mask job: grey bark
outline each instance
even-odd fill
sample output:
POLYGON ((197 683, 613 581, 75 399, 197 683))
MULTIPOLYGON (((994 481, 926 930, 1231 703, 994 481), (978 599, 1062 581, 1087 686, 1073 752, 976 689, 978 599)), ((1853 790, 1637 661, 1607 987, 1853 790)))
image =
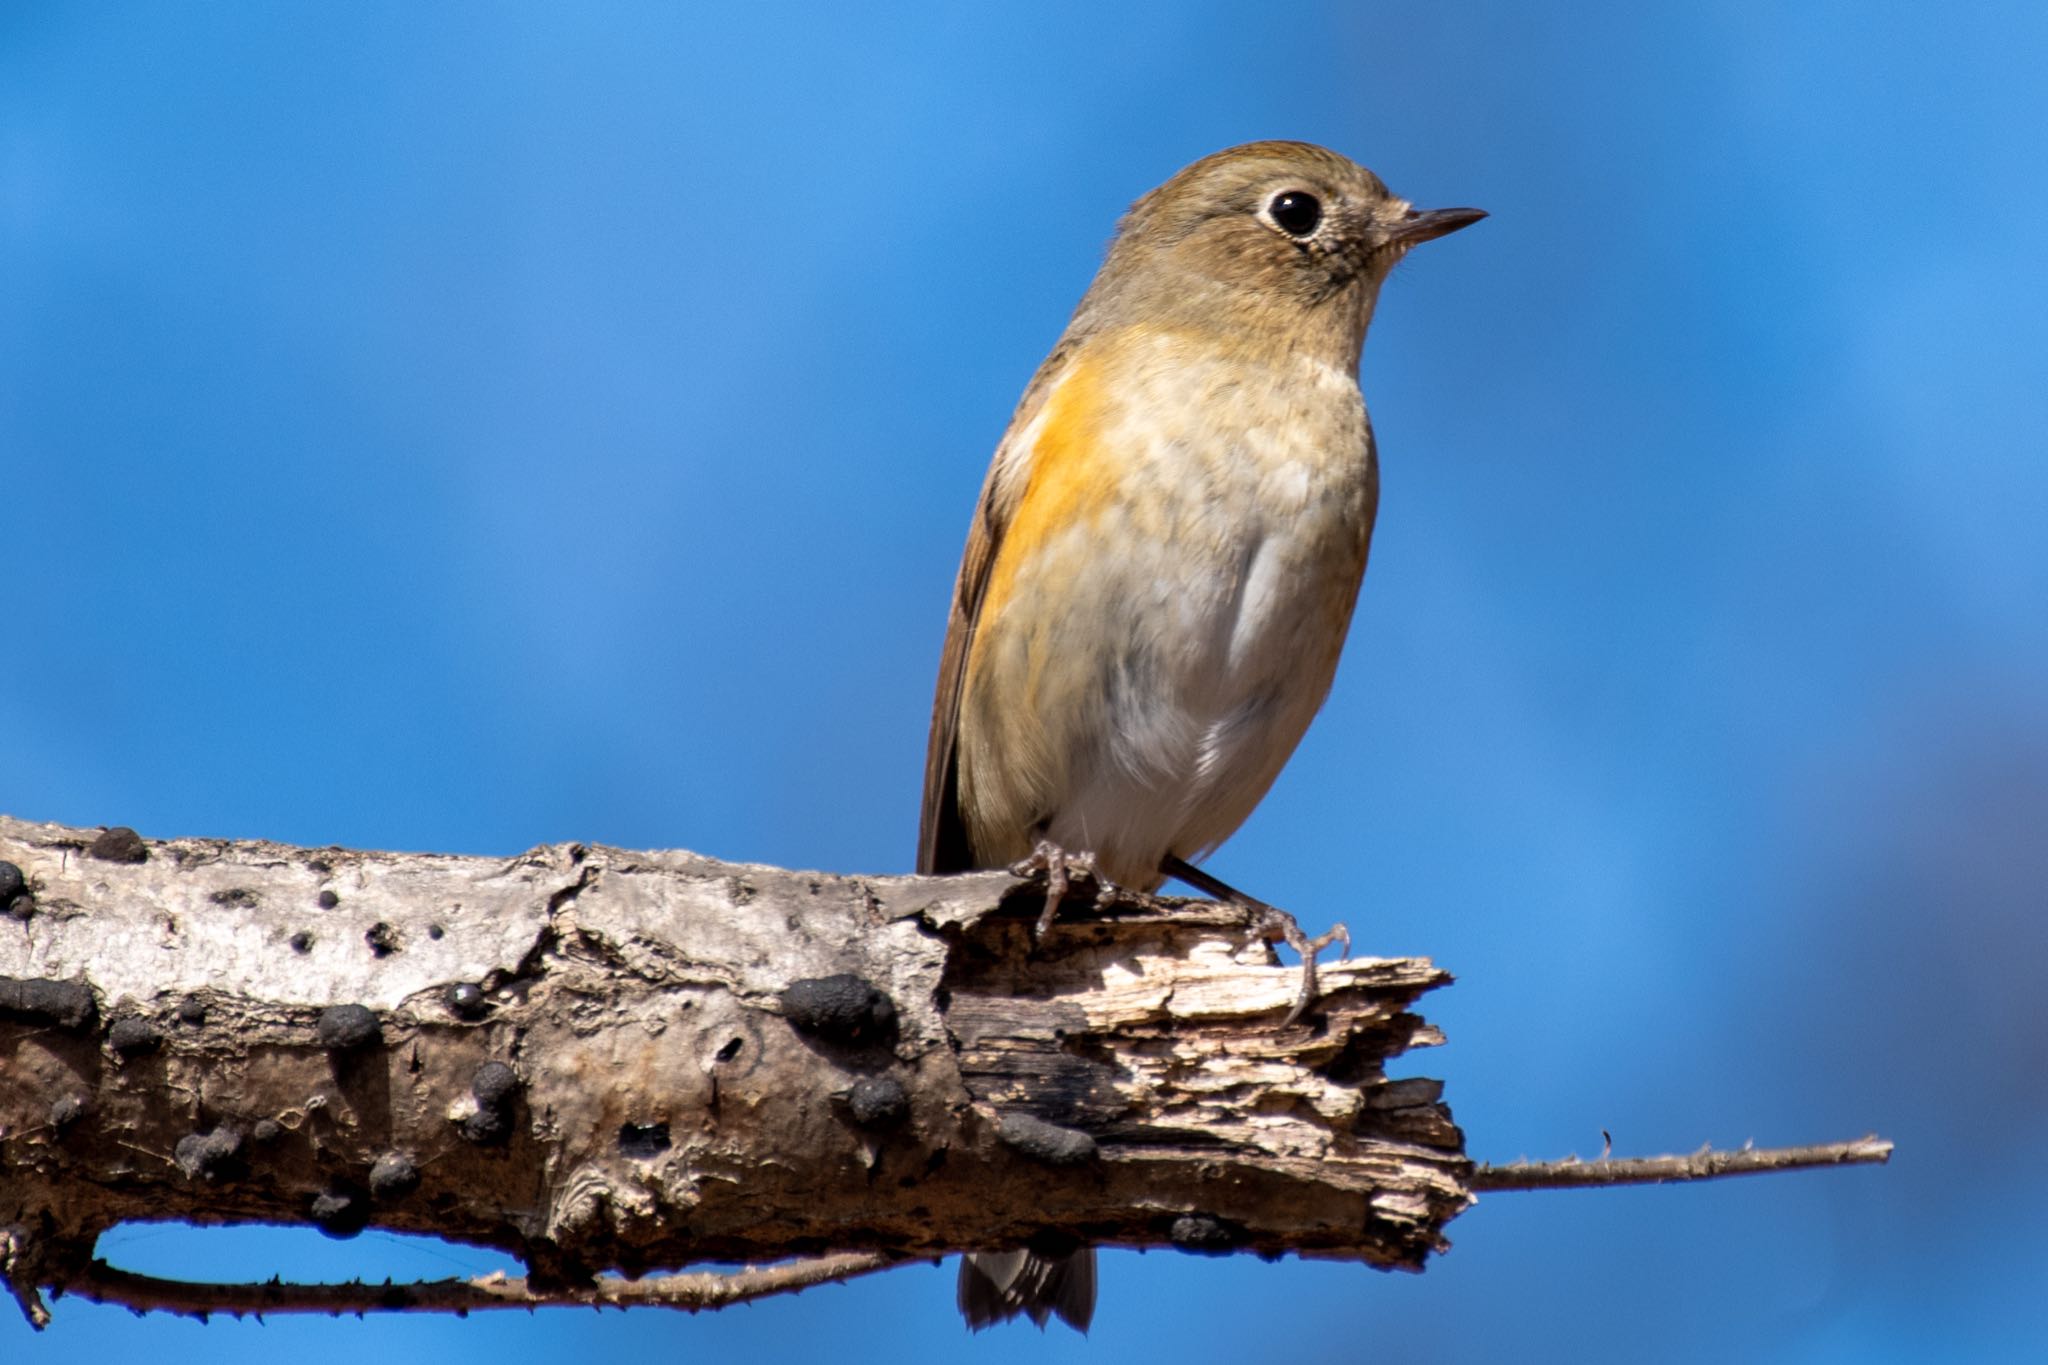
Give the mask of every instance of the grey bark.
POLYGON ((1448 976, 1420 958, 1325 963, 1315 1009, 1283 1028, 1298 981, 1225 905, 1125 896, 1064 909, 1041 944, 1030 940, 1038 889, 1003 873, 941 878, 840 876, 567 843, 493 859, 134 836, 0 818, 0 859, 23 873, 0 918, 0 1269, 18 1293, 106 1281, 89 1257, 97 1233, 123 1220, 315 1222, 340 1233, 371 1225, 495 1247, 527 1260, 530 1290, 587 1294, 593 1274, 840 1252, 874 1253, 860 1265, 1045 1238, 1348 1258, 1381 1267, 1419 1268, 1470 1196, 1471 1165, 1435 1080, 1387 1078, 1387 1061, 1441 1037, 1409 1007, 1448 976))

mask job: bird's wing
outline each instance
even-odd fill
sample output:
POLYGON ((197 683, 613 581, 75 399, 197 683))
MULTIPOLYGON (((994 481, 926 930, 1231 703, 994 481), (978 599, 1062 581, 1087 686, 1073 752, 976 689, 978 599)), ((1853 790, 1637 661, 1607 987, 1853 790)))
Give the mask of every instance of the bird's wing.
POLYGON ((958 803, 957 735, 960 703, 967 662, 991 572, 1001 552, 1006 531, 1030 479, 1035 431, 1050 396, 1066 375, 1076 342, 1064 338, 1043 363, 1021 400, 988 471, 972 521, 951 604, 938 675, 926 765, 917 867, 924 874, 964 871, 976 866, 958 803))

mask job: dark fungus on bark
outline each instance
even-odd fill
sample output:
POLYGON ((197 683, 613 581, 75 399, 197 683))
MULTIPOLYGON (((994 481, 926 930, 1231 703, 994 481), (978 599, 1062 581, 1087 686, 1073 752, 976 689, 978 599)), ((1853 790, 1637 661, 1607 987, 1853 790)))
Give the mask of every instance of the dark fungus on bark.
POLYGON ((379 920, 364 935, 365 941, 374 957, 382 958, 399 951, 401 947, 397 932, 392 926, 379 920))
POLYGON ((472 1021, 482 1018, 489 1010, 489 1001, 480 986, 469 982, 456 982, 448 984, 443 993, 444 1004, 453 1015, 465 1021, 472 1021))
POLYGON ((825 977, 803 979, 792 983, 781 994, 780 1000, 785 1017, 801 1031, 838 1043, 855 1044, 885 1042, 895 1034, 897 1012, 889 996, 864 978, 847 972, 825 977))
POLYGON ((338 907, 339 899, 338 894, 330 889, 323 889, 316 895, 316 905, 322 909, 332 909, 338 907))
POLYGON ((476 1111, 465 1117, 460 1126, 461 1135, 467 1140, 479 1146, 499 1146, 509 1141, 512 1128, 511 1113, 506 1110, 479 1107, 476 1111))
POLYGON ((62 1096, 51 1105, 49 1119, 51 1126, 60 1132, 74 1124, 89 1112, 89 1102, 85 1097, 73 1094, 62 1096))
POLYGON ((1246 1230, 1240 1225, 1215 1215, 1204 1213, 1187 1213, 1179 1216, 1171 1223, 1168 1236, 1175 1246, 1190 1253, 1217 1256, 1229 1254, 1247 1240, 1246 1230))
POLYGON ((144 1018, 130 1016, 115 1021, 109 1030, 108 1041, 111 1051, 124 1060, 148 1054, 157 1050, 162 1040, 160 1032, 152 1022, 144 1018))
POLYGON ((348 1182, 337 1181, 313 1199, 309 1209, 309 1220, 322 1232, 331 1238, 344 1239, 354 1237, 367 1226, 370 1213, 370 1202, 366 1193, 348 1182))
POLYGON ((375 1014, 365 1006, 358 1004, 345 1004, 326 1007, 319 1015, 316 1031, 320 1047, 338 1053, 358 1050, 381 1041, 381 1026, 375 1014))
POLYGON ((513 1068, 504 1062, 493 1060, 481 1064, 472 1077, 471 1092, 480 1106, 502 1107, 510 1103, 520 1088, 519 1078, 513 1068))
POLYGON ((196 995, 188 995, 180 1001, 176 1011, 178 1020, 184 1024, 195 1027, 204 1025, 208 1016, 208 1008, 204 1000, 196 995))
POLYGON ((862 1077, 853 1085, 847 1095, 847 1109, 854 1123, 864 1128, 881 1129, 893 1127, 901 1123, 909 1113, 909 1095, 901 1081, 892 1076, 862 1077))
POLYGON ((471 1092, 476 1102, 476 1111, 465 1118, 461 1126, 462 1135, 469 1141, 485 1146, 502 1144, 509 1139, 512 1128, 513 1110, 520 1084, 516 1072, 507 1064, 496 1060, 483 1063, 472 1076, 471 1092))
POLYGON ((998 1137, 1004 1144, 1025 1155, 1052 1165, 1075 1165, 1097 1157, 1097 1143, 1088 1133, 1053 1124, 1027 1114, 1011 1113, 1003 1116, 998 1127, 998 1137))
POLYGON ((288 940, 289 946, 296 952, 302 954, 309 952, 313 944, 313 936, 309 931, 301 930, 292 934, 288 940))
POLYGON ((229 1124, 221 1124, 208 1133, 191 1133, 180 1139, 174 1148, 174 1160, 188 1177, 215 1182, 231 1179, 241 1171, 242 1136, 239 1130, 229 1124))
POLYGON ((389 1202, 402 1199, 418 1188, 421 1178, 417 1165, 409 1155, 398 1152, 387 1152, 378 1158, 371 1168, 368 1178, 369 1192, 378 1199, 389 1202))
POLYGON ((26 923, 35 913, 35 901, 21 869, 11 862, 0 860, 0 910, 13 919, 26 923))
POLYGON ((50 1025, 74 1033, 90 1033, 97 1025, 97 1008, 91 989, 82 981, 66 981, 42 978, 23 979, 0 977, 0 1017, 29 1023, 50 1025))
POLYGON ((138 864, 146 861, 149 855, 147 847, 135 830, 124 826, 115 826, 103 830, 86 850, 86 856, 98 860, 117 863, 138 864))

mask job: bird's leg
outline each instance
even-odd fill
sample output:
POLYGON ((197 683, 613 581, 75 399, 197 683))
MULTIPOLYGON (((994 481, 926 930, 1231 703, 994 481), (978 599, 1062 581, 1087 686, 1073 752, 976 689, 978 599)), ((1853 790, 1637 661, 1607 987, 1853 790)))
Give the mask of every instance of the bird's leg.
POLYGON ((1237 904, 1251 913, 1253 934, 1269 942, 1282 939, 1302 957, 1302 982, 1296 1001, 1282 1023, 1282 1028, 1295 1024, 1318 997, 1316 956, 1325 948, 1341 941, 1340 960, 1349 955, 1351 944, 1347 928, 1340 922, 1318 938, 1310 939, 1292 915, 1244 893, 1178 857, 1169 853, 1161 862, 1161 872, 1211 896, 1237 904))
POLYGON ((1045 880, 1044 907, 1033 929, 1033 942, 1041 941, 1053 922, 1057 909, 1066 895, 1070 878, 1086 878, 1095 883, 1097 902, 1109 885, 1098 872, 1094 854, 1069 852, 1048 839, 1040 838, 1031 854, 1010 866, 1011 875, 1028 878, 1042 875, 1045 880))

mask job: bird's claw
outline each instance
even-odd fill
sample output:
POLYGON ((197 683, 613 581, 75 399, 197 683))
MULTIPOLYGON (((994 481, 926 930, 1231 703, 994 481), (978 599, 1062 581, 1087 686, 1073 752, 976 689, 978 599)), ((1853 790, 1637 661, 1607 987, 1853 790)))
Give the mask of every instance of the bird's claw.
POLYGON ((1087 880, 1095 885, 1094 900, 1099 901, 1109 886, 1100 876, 1093 853, 1070 852, 1047 840, 1039 840, 1030 854, 1010 866, 1010 874, 1022 878, 1043 877, 1045 884, 1043 909, 1033 928, 1033 942, 1041 942, 1048 931, 1072 880, 1087 880))
POLYGON ((1209 895, 1241 907, 1249 917, 1251 937, 1266 942, 1283 941, 1296 950, 1302 961, 1302 983, 1295 1003, 1280 1025, 1287 1028, 1298 1022, 1318 996, 1316 955, 1334 942, 1342 941, 1344 957, 1350 954, 1351 942, 1347 927, 1340 923, 1318 938, 1310 940, 1292 915, 1246 894, 1172 853, 1162 859, 1160 871, 1209 895))
POLYGON ((1347 927, 1340 923, 1316 938, 1309 938, 1292 914, 1262 903, 1255 913, 1252 928, 1254 936, 1267 942, 1284 941, 1300 955, 1302 966, 1301 984, 1295 1002, 1283 1020, 1281 1027, 1290 1027, 1298 1022, 1319 996, 1317 958, 1320 952, 1335 943, 1342 943, 1339 961, 1350 956, 1351 942, 1347 927))

